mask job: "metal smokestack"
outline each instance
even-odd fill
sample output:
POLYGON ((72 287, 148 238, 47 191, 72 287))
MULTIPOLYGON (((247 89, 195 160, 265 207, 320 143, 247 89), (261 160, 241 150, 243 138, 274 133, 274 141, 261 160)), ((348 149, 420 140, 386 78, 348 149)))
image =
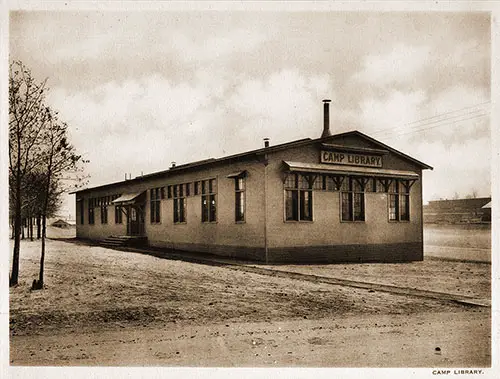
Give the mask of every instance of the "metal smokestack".
POLYGON ((264 146, 265 148, 269 147, 270 144, 269 139, 270 138, 266 138, 262 139, 264 140, 264 146))
POLYGON ((323 100, 324 106, 324 127, 323 132, 321 136, 321 138, 325 138, 326 137, 331 136, 330 128, 329 103, 332 101, 328 99, 324 99, 326 100, 323 100))

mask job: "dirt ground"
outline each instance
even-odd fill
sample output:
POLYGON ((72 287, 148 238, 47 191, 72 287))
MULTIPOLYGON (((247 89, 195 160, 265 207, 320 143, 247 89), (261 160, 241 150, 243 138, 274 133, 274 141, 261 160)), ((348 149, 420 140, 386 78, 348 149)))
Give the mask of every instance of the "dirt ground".
MULTIPOLYGON (((490 312, 488 308, 466 306, 444 301, 398 295, 377 291, 254 274, 218 266, 205 265, 53 240, 48 240, 46 263, 46 289, 31 292, 29 288, 38 271, 39 242, 22 241, 20 285, 10 290, 10 364, 15 365, 102 365, 218 366, 229 367, 237 366, 372 367, 484 367, 490 365, 490 312)), ((319 276, 329 270, 339 277, 370 281, 386 276, 400 285, 461 293, 484 298, 489 298, 489 265, 441 261, 426 261, 413 264, 391 265, 345 265, 327 268, 305 266, 319 276)))

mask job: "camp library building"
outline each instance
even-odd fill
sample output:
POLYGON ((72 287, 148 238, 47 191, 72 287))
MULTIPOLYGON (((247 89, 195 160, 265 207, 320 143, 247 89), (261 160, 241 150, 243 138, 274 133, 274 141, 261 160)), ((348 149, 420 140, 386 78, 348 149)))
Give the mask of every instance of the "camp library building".
POLYGON ((326 119, 323 135, 315 140, 309 138, 273 146, 266 141, 263 148, 226 157, 173 166, 167 170, 76 192, 77 238, 105 241, 112 239, 145 244, 152 247, 204 253, 267 262, 378 262, 418 261, 423 259, 422 170, 430 167, 358 131, 331 135, 326 119))

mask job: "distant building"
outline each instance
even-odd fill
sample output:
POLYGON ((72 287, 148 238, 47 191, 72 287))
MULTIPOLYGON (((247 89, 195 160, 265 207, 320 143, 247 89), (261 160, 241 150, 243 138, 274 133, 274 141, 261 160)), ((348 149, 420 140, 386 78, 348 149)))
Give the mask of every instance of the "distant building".
POLYGON ((491 222, 491 206, 487 206, 491 203, 491 197, 485 197, 483 198, 462 199, 450 200, 443 200, 431 201, 426 205, 424 207, 424 223, 470 223, 491 222))
POLYGON ((58 220, 52 223, 51 226, 57 227, 60 228, 69 228, 76 225, 70 221, 67 221, 62 219, 58 219, 58 220))
POLYGON ((329 103, 324 101, 324 126, 322 136, 316 139, 308 138, 273 146, 266 140, 263 148, 217 159, 212 159, 181 165, 173 165, 167 170, 76 192, 77 238, 105 241, 111 244, 135 241, 154 247, 200 252, 267 262, 322 262, 417 261, 423 258, 422 171, 431 167, 358 131, 331 135, 329 128, 329 103))

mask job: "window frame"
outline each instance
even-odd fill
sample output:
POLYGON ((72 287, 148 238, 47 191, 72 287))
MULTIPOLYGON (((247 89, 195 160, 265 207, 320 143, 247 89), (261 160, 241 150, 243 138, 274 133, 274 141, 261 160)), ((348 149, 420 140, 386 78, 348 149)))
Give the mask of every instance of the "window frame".
POLYGON ((155 188, 150 188, 149 192, 150 202, 150 224, 161 224, 161 202, 162 196, 161 191, 162 193, 161 187, 157 187, 155 188))
POLYGON ((187 185, 183 184, 177 184, 173 186, 173 225, 183 224, 187 223, 187 214, 186 216, 187 209, 186 192, 185 190, 187 185))
POLYGON ((104 201, 102 202, 101 203, 100 210, 100 214, 101 224, 103 225, 108 224, 108 208, 105 201, 104 201))
POLYGON ((217 178, 210 178, 199 181, 201 182, 199 190, 201 190, 201 222, 205 224, 210 223, 217 223, 217 208, 218 204, 217 191, 217 187, 218 183, 217 178), (207 200, 207 204, 204 204, 204 200, 207 200), (212 200, 215 203, 212 207, 212 200))
POLYGON ((283 186, 283 220, 287 223, 295 223, 299 222, 304 223, 309 223, 314 222, 314 182, 320 177, 319 175, 303 173, 293 173, 287 173, 284 179, 283 186), (292 207, 297 209, 292 209, 292 217, 296 214, 296 218, 288 218, 288 198, 289 194, 291 195, 292 207), (306 192, 308 197, 308 213, 311 215, 307 218, 303 218, 304 209, 303 204, 305 201, 306 192), (293 176, 293 185, 288 185, 290 176, 293 176), (307 183, 307 188, 303 187, 305 183, 307 183))
POLYGON ((234 184, 235 198, 234 203, 235 215, 235 223, 242 224, 246 223, 246 177, 241 175, 234 178, 234 184), (241 180, 241 185, 239 184, 241 180))
POLYGON ((410 207, 410 194, 412 183, 408 180, 392 179, 395 186, 393 191, 392 187, 392 183, 387 189, 388 199, 388 222, 393 223, 406 222, 410 222, 411 218, 410 207), (395 214, 396 216, 393 220, 391 217, 391 208, 392 198, 394 198, 396 203, 395 206, 395 214), (401 210, 402 204, 401 199, 404 197, 406 200, 404 204, 405 208, 406 217, 403 218, 401 210))
POLYGON ((120 205, 115 205, 115 224, 122 224, 123 222, 122 206, 120 205))
POLYGON ((95 198, 89 198, 88 203, 88 220, 89 225, 95 225, 95 212, 94 205, 96 201, 95 198))
POLYGON ((356 177, 348 176, 344 179, 343 184, 346 183, 347 178, 347 189, 341 186, 339 199, 340 203, 339 209, 340 215, 340 222, 353 223, 362 223, 366 222, 366 185, 369 185, 369 180, 366 180, 363 185, 356 177), (362 219, 356 219, 356 198, 362 199, 361 200, 360 204, 361 208, 362 219), (347 204, 349 208, 349 215, 348 219, 344 219, 344 195, 347 195, 347 204), (360 188, 359 191, 355 186, 354 181, 356 181, 360 188))

